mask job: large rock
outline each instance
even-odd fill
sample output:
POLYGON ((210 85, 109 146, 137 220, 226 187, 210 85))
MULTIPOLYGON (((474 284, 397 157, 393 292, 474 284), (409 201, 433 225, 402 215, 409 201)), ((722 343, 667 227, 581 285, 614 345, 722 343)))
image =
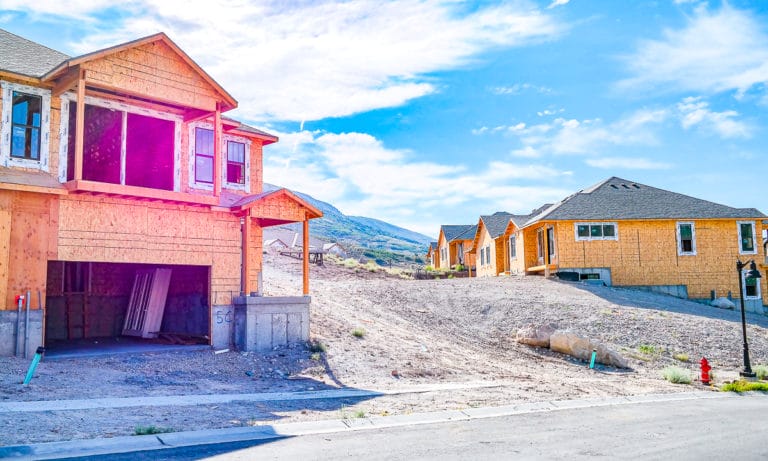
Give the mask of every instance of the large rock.
POLYGON ((540 347, 550 347, 550 337, 557 329, 551 325, 543 325, 527 324, 517 331, 516 337, 516 341, 523 344, 540 347))
POLYGON ((583 337, 569 331, 557 330, 550 335, 550 349, 554 351, 569 355, 585 361, 589 361, 593 350, 597 350, 596 362, 606 365, 621 368, 629 368, 627 360, 617 352, 610 349, 606 346, 598 341, 583 337))
POLYGON ((732 301, 725 297, 721 297, 711 301, 710 303, 712 306, 724 309, 735 309, 736 305, 732 301))

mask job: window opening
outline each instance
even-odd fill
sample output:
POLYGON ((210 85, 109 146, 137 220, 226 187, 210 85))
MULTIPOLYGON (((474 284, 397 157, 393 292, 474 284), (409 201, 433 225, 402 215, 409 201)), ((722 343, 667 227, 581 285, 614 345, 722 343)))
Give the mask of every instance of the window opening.
POLYGON ((42 97, 14 91, 12 93, 12 124, 11 157, 20 159, 39 160, 40 156, 41 125, 42 115, 42 97))
POLYGON ((232 141, 227 141, 227 182, 234 184, 245 184, 245 144, 240 142, 232 141))

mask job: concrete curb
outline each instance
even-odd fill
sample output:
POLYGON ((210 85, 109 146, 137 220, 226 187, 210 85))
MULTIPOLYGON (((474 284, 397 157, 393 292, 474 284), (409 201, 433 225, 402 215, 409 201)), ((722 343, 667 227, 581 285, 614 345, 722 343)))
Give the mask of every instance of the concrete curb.
POLYGON ((584 408, 699 399, 738 398, 740 394, 707 392, 705 391, 675 394, 659 394, 598 399, 540 402, 494 407, 453 410, 390 416, 375 416, 363 418, 284 423, 246 427, 193 431, 141 436, 130 436, 12 446, 0 448, 0 459, 33 460, 57 459, 165 449, 223 443, 271 440, 304 435, 368 430, 394 427, 462 421, 584 408))

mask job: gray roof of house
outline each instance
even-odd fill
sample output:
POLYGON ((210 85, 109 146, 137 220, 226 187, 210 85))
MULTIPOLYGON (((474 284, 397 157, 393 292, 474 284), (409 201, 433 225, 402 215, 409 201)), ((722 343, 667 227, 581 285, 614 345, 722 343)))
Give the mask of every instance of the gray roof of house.
POLYGON ((69 58, 67 55, 16 35, 0 28, 0 70, 31 77, 41 77, 69 58))
POLYGON ((465 230, 461 233, 455 236, 453 240, 473 240, 477 231, 477 225, 468 225, 465 230))
POLYGON ((430 249, 435 250, 436 250, 438 246, 438 242, 430 242, 430 249))
POLYGON ((496 238, 504 233, 510 220, 515 215, 505 212, 497 212, 492 215, 481 216, 480 218, 492 238, 496 238))
POLYGON ((463 237, 463 235, 476 226, 469 224, 471 225, 442 225, 441 228, 442 231, 445 236, 447 242, 450 242, 462 237, 461 239, 469 239, 474 237, 474 233, 472 233, 471 237, 463 237))
POLYGON ((767 216, 755 208, 735 208, 680 194, 615 177, 612 177, 587 189, 578 192, 551 206, 529 219, 527 225, 542 220, 616 220, 639 219, 670 219, 763 218, 767 216))

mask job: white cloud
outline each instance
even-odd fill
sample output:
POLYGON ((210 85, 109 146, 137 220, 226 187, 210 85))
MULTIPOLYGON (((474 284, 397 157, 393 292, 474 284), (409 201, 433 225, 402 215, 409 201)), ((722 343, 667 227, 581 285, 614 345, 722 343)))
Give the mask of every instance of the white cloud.
POLYGON ((590 158, 585 161, 590 166, 603 169, 618 169, 647 170, 670 169, 672 164, 664 162, 660 162, 644 158, 632 158, 610 157, 606 157, 602 158, 590 158))
POLYGON ((639 45, 636 53, 625 60, 633 76, 621 82, 620 86, 626 88, 654 88, 671 87, 678 90, 714 93, 736 90, 739 97, 754 87, 763 89, 768 79, 768 37, 765 24, 746 11, 740 11, 725 3, 718 11, 710 11, 699 7, 683 28, 676 30, 665 30, 661 39, 643 41, 639 45))
POLYGON ((302 131, 297 133, 279 133, 282 142, 265 148, 264 171, 266 182, 296 189, 332 203, 347 214, 372 216, 419 231, 434 233, 436 225, 448 217, 460 214, 462 210, 470 210, 474 220, 481 213, 506 209, 512 212, 523 212, 567 195, 567 190, 551 186, 563 177, 570 177, 571 173, 541 163, 492 161, 472 172, 468 166, 419 161, 409 150, 389 149, 379 140, 365 133, 327 133, 302 131))
POLYGON ((547 116, 556 115, 565 111, 565 109, 561 108, 559 109, 547 109, 540 111, 536 112, 539 117, 547 116))
POLYGON ((65 2, 50 0, 39 2, 0 0, 3 9, 25 12, 30 15, 90 17, 90 33, 80 42, 72 45, 76 52, 89 52, 163 30, 241 102, 238 117, 250 120, 313 120, 350 115, 375 109, 400 106, 411 100, 438 91, 438 82, 428 74, 468 65, 478 54, 493 48, 517 46, 550 38, 560 33, 561 26, 548 16, 521 0, 471 9, 461 3, 450 0, 400 0, 381 2, 375 0, 298 2, 223 0, 191 0, 183 3, 165 0, 134 0, 117 6, 105 0, 65 2), (124 19, 101 26, 96 17, 108 10, 111 16, 124 19))
POLYGON ((731 110, 720 112, 716 112, 709 109, 709 103, 698 97, 689 97, 682 100, 677 106, 681 119, 681 126, 685 129, 699 126, 708 132, 714 132, 725 138, 748 138, 751 134, 751 129, 747 124, 733 119, 738 116, 738 112, 731 110))
POLYGON ((546 8, 550 9, 555 8, 555 7, 565 5, 569 3, 569 0, 553 0, 551 4, 546 8))
POLYGON ((529 145, 527 145, 522 148, 513 150, 510 154, 514 157, 525 158, 539 158, 542 154, 537 150, 529 145))
POLYGON ((500 95, 518 95, 523 93, 529 91, 541 94, 553 94, 553 89, 544 86, 540 86, 528 83, 520 83, 507 86, 501 86, 493 87, 489 89, 493 94, 500 95))

